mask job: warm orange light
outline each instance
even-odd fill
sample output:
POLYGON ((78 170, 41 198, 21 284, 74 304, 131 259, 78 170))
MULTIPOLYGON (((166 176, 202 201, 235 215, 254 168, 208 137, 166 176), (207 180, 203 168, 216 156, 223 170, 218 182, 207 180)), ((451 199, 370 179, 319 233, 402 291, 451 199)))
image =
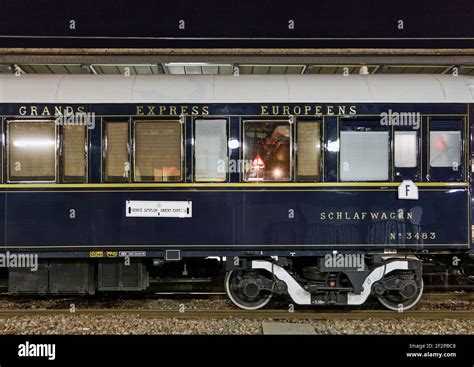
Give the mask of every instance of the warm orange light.
POLYGON ((282 176, 282 172, 280 168, 276 168, 275 170, 274 168, 273 174, 274 178, 281 178, 282 176))
POLYGON ((258 153, 252 163, 252 169, 257 171, 265 168, 265 165, 263 161, 259 155, 258 153))
POLYGON ((443 138, 441 137, 436 140, 435 145, 438 150, 444 150, 445 148, 445 143, 443 138))

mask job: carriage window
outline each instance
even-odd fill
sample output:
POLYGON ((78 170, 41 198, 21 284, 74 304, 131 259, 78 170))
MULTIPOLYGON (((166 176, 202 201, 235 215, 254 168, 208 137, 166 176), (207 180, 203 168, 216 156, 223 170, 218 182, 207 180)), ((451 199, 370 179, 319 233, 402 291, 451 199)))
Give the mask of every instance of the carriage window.
POLYGON ((67 125, 63 127, 62 134, 62 180, 65 182, 86 182, 86 151, 87 147, 86 143, 87 139, 87 127, 84 125, 67 125))
POLYGON ((430 167, 444 167, 457 168, 461 163, 461 133, 458 131, 430 131, 430 167))
POLYGON ((8 126, 8 147, 9 181, 55 181, 55 166, 56 150, 55 123, 52 121, 32 121, 30 122, 11 122, 8 126))
POLYGON ((341 181, 383 181, 388 180, 388 153, 389 147, 388 132, 383 131, 373 131, 367 132, 363 131, 342 131, 340 138, 340 177, 341 181))
POLYGON ((396 131, 394 138, 394 161, 395 167, 406 168, 412 168, 417 166, 417 133, 413 131, 396 131))
POLYGON ((135 125, 135 165, 134 170, 135 181, 150 182, 158 182, 181 181, 182 143, 182 139, 181 135, 182 129, 179 121, 138 121, 135 125))
POLYGON ((244 177, 245 181, 287 181, 291 179, 291 156, 290 152, 291 146, 291 129, 288 121, 244 121, 244 158, 246 163, 244 177))
POLYGON ((106 160, 105 164, 106 168, 106 175, 105 180, 114 182, 115 181, 124 182, 128 181, 130 168, 129 157, 129 126, 128 122, 106 122, 106 160))
POLYGON ((195 120, 195 181, 210 181, 221 182, 226 180, 227 168, 227 145, 226 120, 195 120))
POLYGON ((298 146, 297 159, 297 176, 301 179, 318 180, 320 175, 321 140, 320 127, 320 122, 297 122, 297 142, 298 146))

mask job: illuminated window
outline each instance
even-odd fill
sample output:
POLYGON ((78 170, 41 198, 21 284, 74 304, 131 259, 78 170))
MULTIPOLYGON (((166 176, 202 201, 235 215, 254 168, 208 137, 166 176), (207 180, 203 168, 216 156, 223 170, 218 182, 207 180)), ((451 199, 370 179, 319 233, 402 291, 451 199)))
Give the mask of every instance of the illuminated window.
POLYGON ((413 131, 396 131, 394 138, 394 161, 395 167, 404 168, 412 168, 417 166, 417 133, 413 131))
POLYGON ((182 143, 182 138, 181 134, 182 130, 180 121, 138 121, 135 125, 135 165, 134 170, 135 181, 152 182, 181 181, 182 143))
POLYGON ((430 167, 448 167, 457 169, 461 162, 461 133, 458 131, 430 131, 430 167))
POLYGON ((105 180, 113 182, 125 182, 129 180, 130 163, 129 162, 129 126, 128 122, 107 122, 105 132, 106 139, 105 143, 106 147, 106 156, 105 163, 106 169, 105 180))
POLYGON ((195 181, 210 181, 221 182, 226 180, 227 168, 227 143, 226 120, 195 120, 195 181))
POLYGON ((73 125, 69 126, 65 125, 62 130, 62 150, 61 154, 62 170, 62 178, 63 182, 86 182, 86 153, 87 147, 86 143, 87 139, 87 127, 84 125, 73 125))
POLYGON ((291 146, 291 128, 288 121, 244 121, 244 148, 245 170, 244 177, 245 181, 287 181, 291 179, 291 156, 290 152, 291 146))
POLYGON ((55 181, 56 175, 56 158, 56 132, 54 121, 26 121, 24 122, 10 122, 8 125, 8 148, 9 176, 9 181, 55 181))
POLYGON ((302 179, 318 180, 320 175, 321 140, 320 127, 320 122, 297 122, 297 176, 302 179))
POLYGON ((341 181, 384 181, 388 180, 388 153, 389 147, 388 132, 383 131, 371 131, 367 132, 357 131, 342 131, 340 137, 340 177, 341 181))

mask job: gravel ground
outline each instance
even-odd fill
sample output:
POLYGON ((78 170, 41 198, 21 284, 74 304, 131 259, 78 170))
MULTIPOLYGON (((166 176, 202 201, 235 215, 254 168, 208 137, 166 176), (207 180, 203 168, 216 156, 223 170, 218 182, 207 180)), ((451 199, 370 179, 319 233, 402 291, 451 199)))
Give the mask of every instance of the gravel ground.
POLYGON ((234 309, 235 307, 229 299, 225 298, 215 297, 204 299, 168 299, 146 298, 138 299, 116 298, 50 298, 40 299, 18 298, 9 297, 4 299, 0 299, 0 309, 69 309, 72 303, 76 309, 122 309, 177 310, 181 304, 185 305, 186 309, 234 309))
MULTIPOLYGON (((0 334, 262 334, 261 322, 273 320, 265 319, 245 319, 241 318, 209 319, 144 318, 137 315, 112 314, 108 315, 79 315, 70 314, 50 316, 16 316, 0 318, 0 334)), ((0 309, 68 309, 72 303, 79 309, 93 308, 98 309, 152 309, 177 310, 182 303, 187 310, 198 309, 236 309, 230 301, 222 296, 202 299, 175 299, 79 298, 53 298, 35 299, 6 297, 0 299, 0 309)), ((454 319, 436 320, 422 320, 410 318, 393 320, 369 318, 364 320, 292 320, 287 322, 312 324, 317 334, 474 334, 474 320, 458 320, 454 319)), ((474 302, 465 300, 433 299, 423 299, 415 308, 421 310, 474 310, 474 302)), ((287 307, 285 302, 275 302, 266 308, 283 309, 287 307)), ((383 309, 376 303, 364 305, 364 309, 371 308, 383 309)), ((309 308, 296 307, 297 310, 309 308)), ((318 313, 318 308, 311 309, 318 313)))
MULTIPOLYGON (((87 335, 102 334, 207 334, 262 334, 262 321, 273 321, 266 319, 243 319, 239 318, 195 320, 189 319, 159 319, 143 318, 133 315, 118 315, 96 316, 75 315, 73 316, 57 316, 13 317, 6 319, 0 319, 0 334, 83 334, 87 335)), ((370 318, 365 320, 330 320, 324 321, 296 320, 290 322, 312 324, 317 334, 331 335, 342 334, 474 334, 474 320, 417 320, 408 318, 403 320, 383 320, 370 318)))
MULTIPOLYGON (((122 298, 105 298, 92 297, 70 298, 36 298, 38 299, 8 297, 0 298, 0 310, 9 309, 69 309, 72 303, 76 309, 134 309, 163 310, 177 310, 183 304, 188 311, 193 309, 202 310, 210 310, 237 309, 227 297, 212 296, 214 297, 200 299, 192 298, 175 299, 171 298, 140 298, 136 299, 122 298)), ((465 310, 474 309, 474 301, 450 299, 443 298, 434 300, 432 299, 422 298, 414 309, 423 310, 465 310)), ((288 301, 282 300, 277 301, 273 301, 265 308, 272 309, 286 309, 288 306, 288 301)), ((359 308, 363 309, 385 309, 376 301, 371 301, 359 308)), ((318 310, 318 308, 296 306, 296 310, 318 310)))
POLYGON ((441 309, 450 310, 468 310, 472 309, 474 313, 474 304, 472 301, 460 300, 446 300, 448 299, 440 300, 425 300, 421 299, 414 309, 421 310, 443 310, 441 309))
POLYGON ((320 322, 310 322, 317 334, 407 334, 411 335, 418 334, 433 334, 437 335, 448 334, 474 334, 474 320, 458 320, 454 319, 436 320, 422 320, 410 318, 394 320, 383 320, 370 318, 365 320, 336 320, 320 322))

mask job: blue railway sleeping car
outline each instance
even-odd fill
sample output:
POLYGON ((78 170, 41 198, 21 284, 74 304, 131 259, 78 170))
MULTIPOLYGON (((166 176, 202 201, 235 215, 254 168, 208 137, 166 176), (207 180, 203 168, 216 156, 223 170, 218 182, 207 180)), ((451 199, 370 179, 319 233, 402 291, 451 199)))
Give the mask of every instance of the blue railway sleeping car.
POLYGON ((460 269, 468 269, 471 247, 471 126, 469 120, 474 110, 474 78, 426 75, 310 76, 133 76, 25 75, 0 76, 0 107, 2 155, 0 190, 0 241, 3 264, 11 263, 3 272, 10 294, 90 294, 117 291, 145 291, 153 284, 172 280, 186 282, 209 279, 225 271, 225 288, 232 301, 241 308, 256 309, 265 306, 273 295, 285 295, 298 305, 361 305, 372 295, 392 310, 408 309, 417 303, 423 292, 422 259, 458 259, 460 269), (29 257, 38 259, 35 269, 13 265, 29 257))

